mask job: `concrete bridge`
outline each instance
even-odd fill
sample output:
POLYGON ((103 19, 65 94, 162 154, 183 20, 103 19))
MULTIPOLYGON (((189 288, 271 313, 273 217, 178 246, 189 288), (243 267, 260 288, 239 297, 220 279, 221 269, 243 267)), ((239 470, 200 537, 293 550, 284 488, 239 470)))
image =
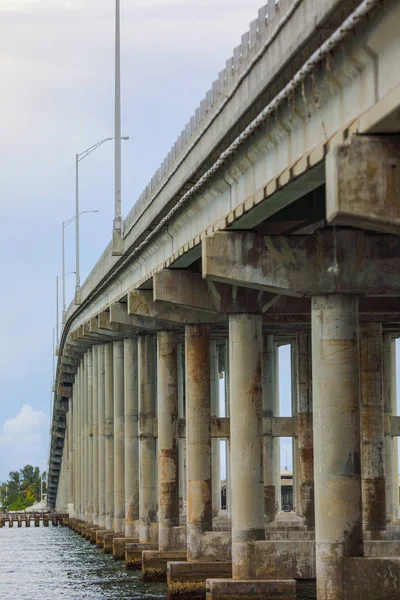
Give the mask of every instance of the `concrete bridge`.
POLYGON ((399 599, 400 579, 400 539, 397 446, 400 424, 396 409, 395 340, 400 331, 400 2, 391 0, 270 0, 260 13, 124 222, 122 256, 109 244, 82 288, 80 305, 70 305, 59 348, 48 491, 49 505, 70 514, 72 527, 148 577, 167 577, 170 597, 247 598, 294 598, 315 579, 318 600, 399 599), (295 514, 280 513, 279 437, 293 437, 295 514), (291 344, 292 417, 279 416, 278 348, 291 344), (226 510, 222 511, 219 440, 226 440, 227 457, 226 510))

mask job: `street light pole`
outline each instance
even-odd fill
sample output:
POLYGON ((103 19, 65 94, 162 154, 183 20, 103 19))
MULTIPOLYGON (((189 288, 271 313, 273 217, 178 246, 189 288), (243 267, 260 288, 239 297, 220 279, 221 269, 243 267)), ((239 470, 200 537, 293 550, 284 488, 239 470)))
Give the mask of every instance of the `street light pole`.
MULTIPOLYGON (((80 259, 79 236, 79 216, 83 213, 79 213, 79 163, 86 158, 106 142, 116 139, 111 137, 102 140, 92 146, 80 154, 76 154, 76 212, 75 216, 76 222, 76 278, 75 301, 77 305, 81 304, 80 272, 80 259)), ((129 140, 129 135, 119 139, 123 140, 129 140)), ((83 211, 87 213, 92 211, 83 211)))
POLYGON ((112 254, 115 256, 121 256, 123 252, 122 227, 121 210, 121 189, 122 185, 121 178, 121 59, 120 61, 121 51, 120 18, 120 0, 116 0, 116 24, 115 47, 115 216, 113 226, 113 247, 112 254))
POLYGON ((59 340, 59 289, 58 282, 59 278, 57 275, 56 280, 56 355, 58 354, 59 340))
POLYGON ((75 300, 75 304, 79 305, 81 303, 80 282, 80 260, 79 237, 79 156, 80 155, 76 154, 76 241, 76 279, 75 300))
POLYGON ((62 225, 62 289, 63 303, 62 320, 62 324, 65 324, 65 230, 65 222, 63 222, 62 225))

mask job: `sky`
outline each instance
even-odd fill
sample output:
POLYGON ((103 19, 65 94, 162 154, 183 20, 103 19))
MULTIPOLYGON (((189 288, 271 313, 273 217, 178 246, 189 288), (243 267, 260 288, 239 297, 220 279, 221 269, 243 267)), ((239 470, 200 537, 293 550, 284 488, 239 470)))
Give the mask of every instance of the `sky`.
MULTIPOLYGON (((53 357, 53 332, 56 322, 56 277, 61 275, 61 223, 73 216, 75 208, 75 156, 101 139, 114 136, 114 1, 107 0, 0 0, 0 262, 2 281, 0 304, 2 319, 0 343, 0 482, 11 471, 31 462, 45 468, 49 436, 50 397, 53 357)), ((130 135, 130 140, 123 143, 123 216, 128 213, 229 58, 264 1, 257 0, 122 0, 122 87, 123 135, 130 135)), ((111 238, 114 198, 113 145, 108 143, 80 164, 80 197, 82 210, 100 210, 98 214, 85 214, 81 220, 81 281, 85 279, 111 238)), ((66 273, 75 269, 74 228, 70 226, 65 230, 66 273)), ((67 306, 73 297, 74 277, 66 277, 67 306)), ((282 382, 288 381, 288 361, 283 361, 282 382)), ((288 406, 290 391, 287 385, 281 396, 288 406)))
MULTIPOLYGON (((56 277, 61 275, 61 225, 75 212, 75 156, 101 139, 114 136, 114 1, 107 0, 0 0, 0 262, 2 281, 0 300, 2 319, 0 343, 0 482, 6 478, 10 470, 18 469, 29 462, 45 467, 49 435, 50 394, 52 375, 53 329, 56 323, 56 277)), ((130 135, 130 140, 123 143, 123 216, 128 213, 230 56, 262 4, 261 0, 121 0, 123 135, 130 135)), ((80 164, 80 197, 82 210, 100 210, 98 214, 85 214, 81 220, 81 277, 82 283, 111 238, 114 199, 113 144, 109 142, 80 164)), ((70 226, 65 229, 66 273, 75 269, 74 228, 70 226)), ((73 297, 74 275, 66 277, 67 306, 73 297)))

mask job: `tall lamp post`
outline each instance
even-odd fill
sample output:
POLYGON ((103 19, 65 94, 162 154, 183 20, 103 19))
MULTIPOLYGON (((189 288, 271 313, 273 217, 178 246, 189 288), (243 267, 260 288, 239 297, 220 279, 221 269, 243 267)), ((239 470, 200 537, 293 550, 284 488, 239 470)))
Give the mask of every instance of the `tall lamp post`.
MULTIPOLYGON (((62 223, 62 304, 63 308, 62 313, 62 324, 65 324, 66 320, 66 308, 65 285, 65 228, 75 220, 77 216, 74 216, 69 219, 63 222, 62 223)), ((88 210, 79 212, 79 217, 84 214, 93 213, 98 213, 100 210, 88 210)))
MULTIPOLYGON (((98 142, 80 154, 76 154, 76 212, 75 216, 76 228, 76 278, 75 301, 77 305, 81 303, 80 274, 79 238, 79 218, 80 214, 79 207, 79 163, 86 158, 106 142, 115 140, 111 136, 110 138, 106 138, 98 142)), ((126 136, 120 139, 129 140, 129 136, 126 136)))
POLYGON ((122 227, 121 208, 121 114, 121 62, 120 58, 121 52, 120 17, 120 0, 116 0, 116 17, 115 40, 115 215, 113 225, 113 235, 112 254, 115 256, 121 256, 123 252, 122 227))

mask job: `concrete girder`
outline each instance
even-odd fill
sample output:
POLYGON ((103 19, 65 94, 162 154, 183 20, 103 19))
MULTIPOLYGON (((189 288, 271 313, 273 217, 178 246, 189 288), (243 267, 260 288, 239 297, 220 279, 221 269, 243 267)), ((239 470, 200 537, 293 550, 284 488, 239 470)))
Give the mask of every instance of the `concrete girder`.
POLYGON ((68 357, 81 359, 82 358, 84 354, 84 350, 81 346, 77 345, 72 345, 68 342, 64 345, 63 352, 63 356, 68 356, 68 357))
POLYGON ((76 366, 68 365, 64 364, 61 362, 59 366, 59 371, 60 375, 70 375, 75 376, 78 367, 76 366))
POLYGON ((75 380, 75 375, 70 373, 65 373, 60 370, 58 376, 58 383, 63 386, 67 383, 73 384, 75 380))
POLYGON ((172 270, 166 269, 154 275, 153 280, 153 301, 166 302, 189 309, 195 309, 213 314, 245 313, 282 314, 311 315, 311 305, 308 299, 293 300, 264 290, 252 289, 248 287, 204 280, 200 273, 183 270, 172 270))
POLYGON ((65 366, 69 366, 77 368, 79 366, 81 358, 75 358, 69 356, 65 356, 64 353, 61 357, 60 361, 61 365, 65 366))
POLYGON ((199 310, 177 306, 172 303, 166 302, 155 302, 153 299, 153 291, 136 290, 128 294, 128 315, 133 315, 146 317, 173 323, 177 325, 184 325, 190 323, 209 323, 220 322, 224 319, 220 315, 207 313, 199 310))
MULTIPOLYGON (((228 313, 232 311, 243 312, 247 308, 247 312, 255 311, 263 313, 263 323, 278 323, 305 324, 311 322, 311 302, 309 298, 294 298, 243 287, 218 283, 214 283, 214 296, 210 291, 210 281, 204 280, 200 274, 195 272, 166 269, 154 275, 153 299, 155 308, 150 304, 150 291, 136 291, 129 294, 132 304, 132 310, 139 310, 152 316, 156 311, 163 318, 161 310, 165 310, 165 318, 169 318, 166 309, 160 309, 165 305, 174 305, 173 314, 177 306, 183 310, 192 309, 198 313, 205 312, 215 316, 219 312, 228 313)), ((397 298, 389 297, 369 297, 360 299, 360 320, 364 322, 400 322, 400 312, 397 298)))
POLYGON ((400 206, 398 200, 400 193, 400 136, 386 136, 382 135, 367 136, 354 136, 345 143, 338 146, 327 155, 326 166, 326 180, 331 184, 327 186, 327 197, 326 210, 328 222, 338 225, 344 225, 396 234, 400 233, 400 206))
POLYGON ((111 342, 115 340, 121 339, 123 336, 119 333, 115 331, 110 329, 100 328, 100 314, 90 319, 89 324, 89 330, 91 335, 95 336, 98 340, 102 340, 103 345, 105 343, 111 342))
POLYGON ((146 333, 155 332, 168 329, 175 330, 178 328, 172 324, 167 324, 154 318, 131 313, 128 308, 128 304, 117 303, 110 306, 109 319, 111 324, 120 327, 125 327, 127 331, 134 331, 137 333, 146 333))
POLYGON ((329 294, 339 294, 396 296, 400 295, 400 239, 396 236, 370 235, 360 231, 327 229, 312 235, 260 236, 250 233, 217 233, 203 240, 202 269, 204 278, 217 281, 271 291, 280 294, 299 297, 329 294))
POLYGON ((72 398, 72 387, 68 387, 64 385, 60 384, 59 383, 57 390, 57 394, 65 398, 72 398))

